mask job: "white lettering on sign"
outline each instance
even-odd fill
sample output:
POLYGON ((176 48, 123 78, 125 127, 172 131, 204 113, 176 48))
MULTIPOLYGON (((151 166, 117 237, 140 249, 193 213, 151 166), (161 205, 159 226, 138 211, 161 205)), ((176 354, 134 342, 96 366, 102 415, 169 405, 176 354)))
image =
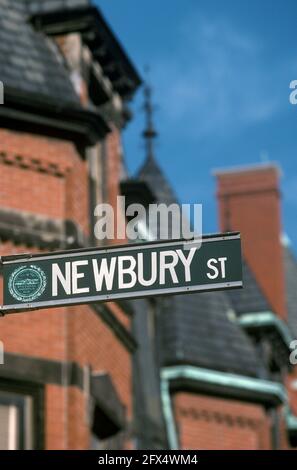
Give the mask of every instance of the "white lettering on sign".
MULTIPOLYGON (((157 283, 163 286, 170 278, 170 282, 177 284, 182 280, 178 279, 177 268, 183 268, 184 273, 182 281, 191 282, 191 266, 197 247, 195 247, 184 253, 181 249, 157 252, 155 251, 150 253, 150 262, 145 265, 144 253, 137 253, 137 255, 114 256, 109 260, 105 258, 99 259, 72 261, 74 262, 66 262, 63 269, 57 263, 53 263, 52 268, 52 296, 55 297, 62 293, 67 295, 80 294, 85 294, 90 292, 90 286, 83 285, 83 281, 88 271, 87 265, 92 265, 92 272, 93 280, 88 281, 94 284, 97 292, 104 290, 111 291, 115 288, 122 289, 133 289, 138 282, 141 286, 149 287, 157 283)), ((208 267, 218 272, 218 268, 210 263, 218 260, 209 260, 208 267)), ((223 260, 226 258, 220 258, 222 275, 225 276, 225 270, 223 260)))
POLYGON ((157 253, 153 251, 151 258, 151 275, 150 279, 146 280, 144 278, 144 268, 143 257, 143 253, 138 253, 137 257, 138 259, 138 279, 139 283, 143 286, 148 287, 152 285, 156 282, 157 278, 157 253))
POLYGON ((52 295, 57 297, 58 293, 58 280, 67 295, 75 294, 88 293, 89 291, 89 287, 78 287, 78 279, 84 278, 85 274, 81 272, 78 272, 78 267, 81 266, 88 265, 88 260, 83 260, 79 261, 76 261, 72 263, 68 262, 65 263, 65 274, 62 273, 58 264, 54 263, 52 266, 52 295))
POLYGON ((88 265, 88 261, 86 260, 82 260, 80 261, 76 261, 72 263, 72 293, 75 294, 88 293, 90 289, 88 288, 90 287, 80 288, 78 286, 78 279, 84 278, 85 274, 83 273, 79 273, 78 271, 78 267, 88 265))
POLYGON ((207 272, 207 277, 212 280, 217 279, 220 275, 224 280, 226 276, 226 265, 227 257, 221 257, 217 259, 215 258, 208 259, 207 266, 212 272, 207 272), (218 264, 220 264, 220 267, 217 267, 218 264))
POLYGON ((136 263, 136 259, 132 256, 120 256, 118 259, 118 283, 119 289, 127 288, 131 288, 134 287, 137 281, 137 277, 135 271, 136 263), (127 279, 127 275, 128 276, 130 280, 125 282, 124 277, 124 275, 127 279), (124 264, 126 264, 126 267, 124 267, 124 264), (128 261, 128 265, 127 267, 127 263, 128 261))
POLYGON ((160 283, 161 285, 165 284, 165 280, 166 274, 164 273, 168 270, 170 273, 173 283, 178 283, 178 279, 174 268, 175 268, 178 262, 178 256, 176 252, 172 250, 167 250, 169 251, 164 251, 160 253, 160 283), (166 261, 167 258, 169 258, 169 261, 166 261))
POLYGON ((57 297, 58 293, 58 280, 59 280, 64 290, 67 295, 71 295, 71 263, 66 261, 65 266, 65 275, 63 275, 58 265, 59 264, 54 263, 52 266, 52 295, 57 297))
POLYGON ((189 252, 188 257, 185 256, 182 250, 177 250, 177 253, 185 268, 185 280, 186 282, 190 282, 191 280, 191 274, 190 267, 195 253, 197 249, 198 248, 191 248, 189 252))
POLYGON ((102 290, 102 285, 104 280, 107 290, 111 290, 113 286, 113 282, 116 264, 116 257, 112 257, 111 259, 110 266, 108 266, 107 261, 108 260, 104 258, 101 262, 100 266, 100 270, 98 267, 98 261, 95 259, 92 260, 94 276, 95 280, 96 290, 98 292, 102 290))

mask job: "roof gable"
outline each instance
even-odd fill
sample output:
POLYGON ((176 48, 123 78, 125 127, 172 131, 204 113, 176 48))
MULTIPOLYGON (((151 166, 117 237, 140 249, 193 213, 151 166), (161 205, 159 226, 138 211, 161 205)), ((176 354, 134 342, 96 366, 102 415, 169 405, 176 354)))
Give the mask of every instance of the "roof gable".
POLYGON ((177 197, 174 192, 167 180, 162 170, 154 157, 150 156, 151 157, 147 158, 143 165, 140 169, 137 175, 138 179, 147 183, 149 187, 153 192, 155 196, 159 203, 163 203, 170 204, 178 202, 177 197))

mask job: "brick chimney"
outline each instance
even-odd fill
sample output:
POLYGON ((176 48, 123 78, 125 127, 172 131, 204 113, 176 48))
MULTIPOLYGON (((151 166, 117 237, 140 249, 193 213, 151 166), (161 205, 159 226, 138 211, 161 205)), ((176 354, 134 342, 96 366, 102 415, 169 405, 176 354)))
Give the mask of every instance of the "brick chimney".
POLYGON ((240 230, 242 237, 243 254, 268 300, 274 312, 286 319, 285 284, 281 240, 281 217, 279 184, 280 170, 275 164, 267 164, 214 172, 217 178, 218 188, 217 194, 219 206, 219 213, 220 227, 222 231, 240 230))

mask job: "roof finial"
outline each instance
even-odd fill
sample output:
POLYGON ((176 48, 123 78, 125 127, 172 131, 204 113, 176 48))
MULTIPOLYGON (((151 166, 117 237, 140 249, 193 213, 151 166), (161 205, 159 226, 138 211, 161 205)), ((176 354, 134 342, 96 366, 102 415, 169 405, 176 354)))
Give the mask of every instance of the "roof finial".
MULTIPOLYGON (((154 140, 158 135, 154 128, 153 119, 153 114, 154 108, 152 104, 152 88, 149 83, 148 78, 144 85, 144 99, 145 97, 144 105, 144 109, 146 117, 146 127, 143 132, 143 136, 145 140, 146 152, 146 156, 147 160, 154 158, 154 140)), ((149 67, 146 65, 145 70, 147 77, 149 72, 149 67)))

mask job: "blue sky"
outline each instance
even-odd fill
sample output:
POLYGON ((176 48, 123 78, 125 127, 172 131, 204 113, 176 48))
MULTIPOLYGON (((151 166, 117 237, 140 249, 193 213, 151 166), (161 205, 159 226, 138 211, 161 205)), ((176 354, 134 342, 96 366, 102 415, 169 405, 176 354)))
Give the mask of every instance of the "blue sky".
MULTIPOLYGON (((279 163, 282 169, 283 225, 296 251, 297 245, 297 160, 297 107, 289 103, 289 83, 297 77, 297 2, 293 0, 251 0, 247 1, 223 0, 98 0, 97 3, 142 75, 146 64, 150 66, 150 77, 154 90, 154 101, 157 106, 155 120, 157 129, 160 135, 156 147, 156 155, 181 201, 185 203, 203 203, 204 217, 204 232, 217 231, 217 211, 215 197, 215 182, 211 172, 215 168, 271 161, 279 163)), ((127 164, 132 174, 143 162, 144 150, 141 138, 144 122, 142 111, 143 97, 140 91, 132 104, 135 118, 124 133, 124 145, 127 164)))

